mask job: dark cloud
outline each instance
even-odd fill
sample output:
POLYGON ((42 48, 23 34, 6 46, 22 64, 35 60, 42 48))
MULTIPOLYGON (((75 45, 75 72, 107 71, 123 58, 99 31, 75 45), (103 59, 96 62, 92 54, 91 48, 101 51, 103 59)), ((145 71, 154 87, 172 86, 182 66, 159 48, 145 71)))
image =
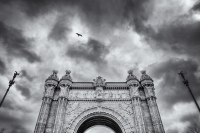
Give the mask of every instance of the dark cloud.
MULTIPOLYGON (((6 97, 2 105, 3 108, 8 109, 10 110, 15 109, 15 104, 14 106, 15 103, 10 99, 9 98, 8 96, 7 99, 6 97)), ((5 95, 5 92, 4 93, 5 95)))
POLYGON ((4 74, 6 70, 6 66, 4 62, 0 59, 0 74, 4 74))
POLYGON ((148 20, 149 17, 153 10, 153 6, 150 2, 149 0, 127 0, 125 4, 123 15, 124 15, 126 19, 127 19, 137 32, 142 33, 146 32, 148 29, 149 28, 144 25, 144 23, 147 19, 148 20), (152 6, 151 7, 151 8, 148 7, 152 6))
POLYGON ((191 97, 189 92, 185 85, 183 83, 181 77, 177 74, 181 71, 183 71, 185 76, 189 81, 190 86, 196 98, 199 98, 200 96, 200 91, 198 87, 199 85, 200 87, 200 80, 198 76, 195 75, 198 74, 199 74, 198 63, 192 60, 191 60, 171 59, 161 63, 157 63, 150 66, 151 70, 152 69, 149 74, 151 76, 156 80, 161 79, 162 79, 162 82, 159 87, 160 87, 160 94, 163 102, 167 104, 168 107, 170 108, 175 104, 179 102, 190 102, 192 101, 192 97, 191 97))
POLYGON ((179 130, 175 128, 176 129, 171 129, 167 130, 167 133, 179 133, 179 130))
POLYGON ((14 114, 4 113, 0 113, 0 125, 5 128, 5 132, 8 133, 26 133, 31 132, 27 130, 24 126, 25 122, 28 122, 28 120, 15 117, 15 115, 14 114))
MULTIPOLYGON (((128 22, 139 32, 146 30, 146 28, 144 25, 144 21, 146 21, 151 13, 153 9, 153 5, 150 0, 139 0, 141 1, 135 0, 109 0, 111 1, 103 0, 99 1, 87 0, 84 1, 80 0, 56 0, 58 1, 50 0, 15 0, 17 1, 7 2, 2 4, 9 4, 18 5, 20 10, 24 12, 30 17, 36 17, 40 15, 42 15, 55 10, 58 11, 62 11, 66 9, 68 7, 73 7, 77 9, 78 9, 78 13, 80 17, 81 17, 83 22, 87 23, 88 27, 92 27, 93 30, 100 30, 110 28, 117 25, 118 24, 122 25, 121 24, 125 22, 128 22), (108 26, 105 25, 110 25, 108 26)), ((59 30, 58 30, 58 32, 64 32, 59 30)))
POLYGON ((25 98, 29 99, 31 95, 31 93, 29 89, 29 88, 22 86, 17 84, 16 86, 17 90, 21 92, 21 93, 25 98))
POLYGON ((166 50, 167 49, 174 51, 174 52, 182 54, 199 55, 200 45, 200 40, 199 36, 200 32, 200 23, 198 22, 187 22, 187 20, 181 19, 179 20, 181 21, 177 20, 174 22, 169 24, 165 24, 157 31, 159 32, 151 32, 151 34, 149 36, 153 38, 156 42, 158 47, 166 50))
POLYGON ((35 78, 34 77, 28 74, 26 70, 21 70, 20 75, 21 77, 25 77, 26 78, 30 81, 31 81, 35 78))
POLYGON ((106 55, 109 53, 109 49, 99 41, 93 39, 89 39, 87 43, 83 43, 77 46, 78 45, 70 45, 67 50, 66 55, 72 58, 74 58, 80 60, 88 61, 92 63, 94 63, 101 66, 102 65, 108 64, 107 63, 107 61, 105 59, 106 55))
POLYGON ((197 2, 193 7, 192 9, 196 11, 200 11, 200 2, 197 2))
POLYGON ((200 124, 199 119, 198 109, 196 107, 196 112, 198 113, 193 114, 189 114, 182 117, 181 120, 183 122, 189 122, 190 124, 197 123, 199 125, 200 124))
POLYGON ((1 43, 0 44, 3 49, 4 47, 8 54, 8 56, 11 56, 23 58, 27 59, 28 61, 32 63, 35 62, 39 62, 41 61, 40 57, 36 55, 36 54, 29 50, 31 48, 29 40, 25 38, 22 34, 20 30, 10 27, 9 27, 2 22, 0 20, 0 39, 1 43))
POLYGON ((51 39, 56 40, 54 41, 58 41, 66 38, 67 33, 68 33, 72 30, 65 25, 68 23, 64 16, 59 16, 56 23, 55 24, 52 29, 48 37, 51 39))

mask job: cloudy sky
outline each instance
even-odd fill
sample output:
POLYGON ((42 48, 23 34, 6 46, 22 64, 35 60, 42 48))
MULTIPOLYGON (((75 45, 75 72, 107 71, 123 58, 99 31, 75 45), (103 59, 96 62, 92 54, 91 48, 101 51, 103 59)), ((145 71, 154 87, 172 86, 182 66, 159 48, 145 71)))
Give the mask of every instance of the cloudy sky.
MULTIPOLYGON (((0 111, 0 128, 5 127, 7 133, 32 133, 34 129, 42 101, 42 97, 44 89, 44 81, 52 72, 55 69, 59 71, 59 77, 64 76, 66 68, 71 70, 73 81, 90 81, 100 75, 108 81, 118 81, 125 82, 128 70, 132 69, 137 77, 140 78, 140 71, 144 69, 154 80, 158 105, 161 115, 166 133, 183 133, 191 122, 199 122, 199 115, 190 95, 177 73, 182 70, 189 81, 195 96, 200 104, 200 7, 198 0, 112 0, 12 0, 0 0, 0 98, 1 100, 8 86, 8 82, 12 78, 14 71, 19 71, 21 75, 16 78, 16 83, 10 90, 0 111), (76 32, 81 33, 84 37, 77 37, 76 32)), ((112 132, 104 127, 96 127, 95 131, 91 129, 87 133, 112 132)))

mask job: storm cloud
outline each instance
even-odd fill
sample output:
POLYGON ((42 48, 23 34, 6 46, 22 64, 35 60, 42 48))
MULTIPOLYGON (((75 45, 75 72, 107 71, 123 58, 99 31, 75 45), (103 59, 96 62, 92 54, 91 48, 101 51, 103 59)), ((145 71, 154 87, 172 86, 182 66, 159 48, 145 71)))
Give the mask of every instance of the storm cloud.
POLYGON ((24 58, 28 61, 32 63, 35 62, 40 62, 41 60, 39 56, 34 53, 35 52, 30 51, 31 46, 30 42, 32 41, 27 39, 22 35, 22 32, 20 30, 10 27, 6 25, 1 21, 0 22, 0 36, 1 44, 0 42, 1 47, 5 49, 9 55, 15 56, 17 57, 24 58))
POLYGON ((28 130, 26 130, 28 129, 24 127, 23 124, 24 124, 29 121, 27 120, 29 119, 24 119, 18 118, 11 114, 2 114, 1 112, 0 116, 1 120, 0 124, 2 128, 3 127, 5 128, 5 132, 14 133, 26 133, 30 131, 28 130), (11 128, 4 123, 9 123, 9 125, 13 128, 11 128))
POLYGON ((181 19, 168 24, 163 24, 161 28, 156 32, 151 32, 153 33, 149 36, 151 37, 155 40, 156 40, 157 47, 163 49, 168 49, 176 53, 183 54, 187 53, 188 54, 196 56, 199 55, 200 45, 199 46, 200 40, 199 36, 200 32, 200 23, 198 22, 186 22, 188 21, 181 18, 179 18, 181 19), (194 48, 190 49, 192 48, 190 47, 196 47, 194 48))
POLYGON ((48 37, 51 39, 52 39, 56 41, 58 41, 66 38, 66 36, 70 31, 71 33, 71 29, 66 26, 66 25, 68 22, 69 21, 65 20, 65 16, 59 16, 56 21, 56 22, 51 31, 48 37))
POLYGON ((200 87, 200 80, 198 76, 195 75, 199 73, 199 68, 197 62, 196 62, 192 60, 185 60, 174 58, 161 63, 158 63, 154 64, 150 67, 154 70, 151 70, 151 76, 158 80, 158 79, 162 79, 162 81, 159 87, 160 87, 162 92, 162 96, 161 98, 167 103, 168 107, 172 107, 177 103, 182 102, 182 103, 186 102, 190 102, 192 101, 192 97, 191 97, 189 92, 185 85, 182 83, 182 79, 181 78, 178 74, 182 70, 184 74, 186 79, 188 79, 190 86, 194 94, 197 99, 200 98, 200 91, 198 87, 199 85, 200 87))
POLYGON ((199 123, 199 118, 195 116, 198 116, 197 112, 196 114, 189 114, 181 118, 181 121, 184 122, 189 122, 191 125, 195 123, 199 125, 200 121, 199 123))
POLYGON ((30 81, 31 81, 35 78, 34 77, 28 74, 26 70, 21 70, 20 75, 21 77, 25 77, 26 78, 30 81))
POLYGON ((31 93, 29 89, 30 88, 25 87, 21 85, 16 85, 17 90, 20 91, 21 95, 22 95, 27 99, 29 99, 31 95, 31 93))
POLYGON ((195 11, 200 11, 200 2, 197 1, 197 2, 193 7, 192 9, 195 11))
POLYGON ((5 73, 6 67, 4 62, 0 59, 0 73, 3 74, 5 73))
POLYGON ((72 58, 79 60, 88 61, 97 65, 105 65, 107 62, 105 58, 106 56, 109 52, 109 48, 103 44, 101 42, 91 38, 92 39, 89 39, 87 43, 84 43, 77 46, 78 45, 70 45, 67 50, 66 55, 71 57, 72 58))
MULTIPOLYGON (((151 1, 147 0, 126 0, 120 1, 122 0, 112 1, 114 0, 108 1, 104 0, 100 1, 86 0, 85 1, 77 0, 72 1, 70 0, 56 0, 58 1, 50 0, 34 0, 36 1, 28 0, 19 0, 15 1, 11 1, 5 2, 2 3, 6 5, 11 4, 18 5, 20 10, 25 12, 30 18, 35 17, 46 14, 53 11, 58 11, 60 12, 65 11, 65 7, 73 7, 79 10, 79 15, 82 19, 90 28, 94 28, 95 31, 101 28, 105 28, 103 29, 106 30, 106 28, 110 28, 117 25, 120 25, 127 22, 132 26, 133 26, 135 30, 139 32, 143 32, 148 29, 144 25, 144 23, 148 18, 152 12, 153 8, 153 5, 151 1)), ((62 32, 64 31, 59 31, 62 32)))

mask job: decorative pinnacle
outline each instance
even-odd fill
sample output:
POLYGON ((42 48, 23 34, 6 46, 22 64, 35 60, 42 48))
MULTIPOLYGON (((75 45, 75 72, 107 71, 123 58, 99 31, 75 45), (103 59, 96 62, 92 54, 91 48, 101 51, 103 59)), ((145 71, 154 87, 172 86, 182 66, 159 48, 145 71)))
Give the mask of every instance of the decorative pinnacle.
POLYGON ((65 71, 67 75, 71 73, 71 71, 69 70, 67 70, 65 71))
POLYGON ((133 74, 133 70, 130 70, 129 69, 128 74, 133 74))
POLYGON ((141 72, 142 74, 146 74, 146 70, 142 70, 141 72))
POLYGON ((69 70, 64 71, 67 73, 63 76, 62 76, 61 80, 71 80, 72 82, 72 79, 70 75, 71 71, 69 70))
POLYGON ((146 70, 143 70, 141 71, 142 75, 140 79, 140 81, 147 80, 152 80, 153 82, 153 80, 150 76, 146 74, 146 70))
POLYGON ((127 81, 132 79, 133 80, 138 80, 136 76, 133 74, 133 70, 129 70, 128 73, 129 74, 126 80, 127 80, 127 81))
POLYGON ((59 79, 57 75, 58 71, 57 70, 53 70, 53 74, 52 74, 48 77, 46 81, 49 80, 53 80, 51 79, 58 81, 59 79))
POLYGON ((53 70, 53 75, 57 75, 58 71, 59 70, 53 70))

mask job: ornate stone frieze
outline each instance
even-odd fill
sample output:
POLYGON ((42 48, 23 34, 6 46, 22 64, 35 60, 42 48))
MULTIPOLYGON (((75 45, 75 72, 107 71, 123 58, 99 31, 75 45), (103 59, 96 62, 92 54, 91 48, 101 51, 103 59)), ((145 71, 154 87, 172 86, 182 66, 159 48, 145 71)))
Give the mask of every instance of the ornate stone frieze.
POLYGON ((129 90, 100 90, 100 92, 97 88, 97 90, 70 90, 69 95, 69 99, 80 99, 84 100, 83 99, 87 100, 91 99, 89 100, 95 99, 100 97, 108 100, 111 99, 109 100, 114 99, 130 99, 129 90))

